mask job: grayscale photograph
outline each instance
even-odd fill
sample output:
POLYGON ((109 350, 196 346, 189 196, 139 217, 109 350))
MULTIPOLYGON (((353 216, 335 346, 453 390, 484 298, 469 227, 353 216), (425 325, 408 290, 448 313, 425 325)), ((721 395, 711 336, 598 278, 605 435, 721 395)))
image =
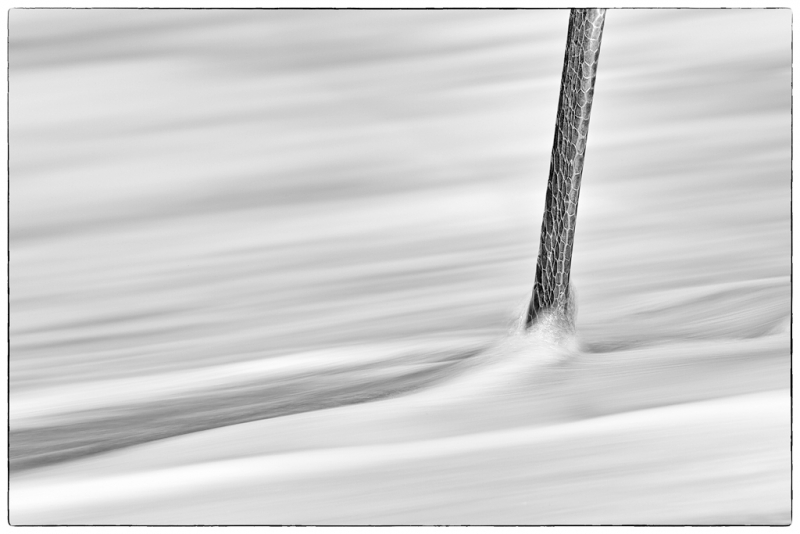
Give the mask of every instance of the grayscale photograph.
POLYGON ((8 522, 12 525, 372 525, 787 525, 791 524, 792 10, 764 9, 322 9, 12 9, 8 10, 8 522))

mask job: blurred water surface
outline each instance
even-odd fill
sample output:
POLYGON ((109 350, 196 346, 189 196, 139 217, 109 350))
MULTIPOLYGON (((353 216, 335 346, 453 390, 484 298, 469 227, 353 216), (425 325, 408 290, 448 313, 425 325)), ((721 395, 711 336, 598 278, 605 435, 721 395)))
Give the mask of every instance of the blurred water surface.
MULTIPOLYGON (((507 401, 486 392, 484 418, 464 407, 428 421, 380 400, 374 414, 315 410, 394 396, 438 384, 471 359, 489 368, 504 360, 496 344, 514 326, 532 286, 568 17, 567 10, 460 11, 12 10, 10 16, 10 386, 12 510, 22 522, 193 522, 201 507, 138 516, 130 503, 78 512, 15 498, 14 485, 33 497, 59 481, 134 465, 147 473, 154 458, 182 459, 146 447, 171 447, 169 437, 271 417, 287 437, 283 445, 263 443, 244 455, 367 442, 365 422, 386 420, 383 440, 409 441, 580 419, 789 389, 791 12, 787 10, 611 10, 607 16, 585 167, 571 278, 577 291, 579 340, 572 357, 524 380, 542 390, 507 401), (350 431, 353 443, 331 443, 295 417, 327 417, 350 431), (97 455, 120 448, 126 457, 97 455)), ((228 511, 208 522, 502 522, 558 522, 627 517, 582 515, 581 509, 520 514, 504 505, 468 514, 469 490, 449 505, 412 505, 410 486, 362 517, 340 502, 308 515, 258 515, 231 491, 228 511)), ((761 509, 749 495, 729 496, 712 515, 676 505, 631 518, 780 521, 788 517, 789 419, 755 417, 775 423, 747 453, 770 465, 760 491, 772 499, 761 509), (738 516, 743 501, 757 511, 738 516)), ((204 451, 228 460, 234 444, 254 437, 218 438, 247 424, 178 439, 210 439, 204 451)), ((738 440, 731 425, 702 443, 712 448, 738 440)), ((773 396, 754 403, 772 415, 789 400, 773 396)), ((457 454, 441 466, 440 481, 464 468, 457 454)), ((699 413, 736 415, 733 407, 699 413)), ((679 458, 655 463, 668 472, 679 458)), ((497 483, 492 494, 520 486, 497 483)), ((542 480, 524 487, 554 487, 542 480)))

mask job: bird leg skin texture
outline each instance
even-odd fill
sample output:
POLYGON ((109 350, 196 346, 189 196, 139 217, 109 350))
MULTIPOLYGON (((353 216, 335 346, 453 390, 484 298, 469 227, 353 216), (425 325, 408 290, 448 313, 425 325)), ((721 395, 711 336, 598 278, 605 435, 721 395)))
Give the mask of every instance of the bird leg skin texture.
POLYGON ((527 313, 526 328, 530 327, 545 315, 549 315, 570 333, 575 331, 575 306, 570 290, 570 270, 578 202, 595 80, 605 15, 605 9, 571 9, 554 139, 533 293, 527 313))

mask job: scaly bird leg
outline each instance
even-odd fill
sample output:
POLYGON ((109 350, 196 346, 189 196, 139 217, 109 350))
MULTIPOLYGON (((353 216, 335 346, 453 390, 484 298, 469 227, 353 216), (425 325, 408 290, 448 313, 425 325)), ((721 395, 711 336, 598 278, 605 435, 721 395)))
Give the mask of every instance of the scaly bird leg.
POLYGON ((579 195, 593 94, 605 14, 605 9, 571 9, 567 41, 554 139, 533 293, 527 313, 526 328, 530 327, 544 313, 551 313, 570 331, 575 331, 574 305, 569 287, 571 261, 579 195))

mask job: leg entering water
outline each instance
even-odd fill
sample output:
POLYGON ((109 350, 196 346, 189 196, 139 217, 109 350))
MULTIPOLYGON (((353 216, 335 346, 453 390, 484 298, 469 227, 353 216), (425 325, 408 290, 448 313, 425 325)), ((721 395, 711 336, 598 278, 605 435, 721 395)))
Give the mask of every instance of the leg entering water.
POLYGON ((554 139, 534 287, 526 319, 526 329, 547 315, 569 333, 575 329, 575 312, 574 297, 570 293, 570 270, 578 201, 596 73, 605 14, 605 9, 575 9, 571 10, 554 139))

